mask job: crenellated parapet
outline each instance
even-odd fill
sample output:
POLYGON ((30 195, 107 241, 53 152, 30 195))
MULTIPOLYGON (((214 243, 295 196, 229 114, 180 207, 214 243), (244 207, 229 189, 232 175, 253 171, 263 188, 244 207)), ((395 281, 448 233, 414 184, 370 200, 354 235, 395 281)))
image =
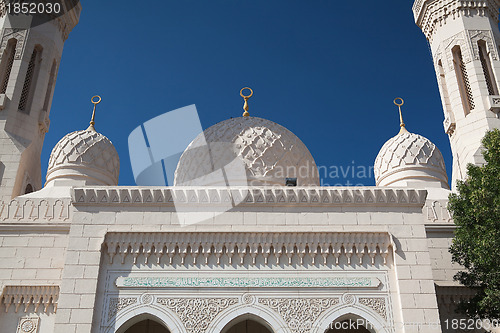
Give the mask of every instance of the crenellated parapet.
POLYGON ((5 201, 0 202, 0 226, 2 222, 69 222, 71 217, 71 199, 47 198, 17 198, 10 201, 4 202, 5 201))
POLYGON ((396 188, 360 187, 355 188, 341 187, 330 188, 322 187, 223 187, 184 187, 176 186, 159 188, 149 187, 87 187, 73 189, 72 198, 74 206, 114 206, 118 207, 127 206, 182 206, 197 205, 209 208, 234 204, 240 206, 321 206, 325 207, 332 206, 401 206, 422 207, 425 201, 427 190, 396 188))

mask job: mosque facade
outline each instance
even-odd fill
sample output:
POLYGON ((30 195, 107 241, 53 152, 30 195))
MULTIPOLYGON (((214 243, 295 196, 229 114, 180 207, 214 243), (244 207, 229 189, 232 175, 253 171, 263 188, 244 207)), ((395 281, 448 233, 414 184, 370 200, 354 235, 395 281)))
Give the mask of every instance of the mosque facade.
MULTIPOLYGON (((457 301, 472 294, 452 280, 457 270, 448 251, 455 227, 447 208, 449 182, 441 152, 429 139, 407 130, 402 118, 399 131, 383 145, 374 163, 376 186, 354 187, 321 186, 314 158, 301 140, 286 128, 271 121, 246 114, 214 125, 195 138, 180 157, 173 186, 118 186, 120 159, 111 141, 99 131, 92 118, 89 128, 64 135, 51 152, 45 184, 41 182, 40 152, 50 124, 50 106, 64 42, 78 22, 81 9, 80 4, 51 22, 25 30, 13 29, 4 10, 0 22, 0 180, 0 332, 33 333, 195 333, 456 332, 464 318, 454 312, 457 301)), ((452 183, 466 178, 466 163, 482 164, 480 140, 488 129, 500 128, 500 72, 498 14, 500 1, 416 0, 413 6, 415 20, 430 44, 444 111, 444 130, 449 136, 453 157, 452 183)), ((479 327, 475 332, 485 332, 488 327, 479 327)), ((403 100, 394 100, 401 107, 403 100)))

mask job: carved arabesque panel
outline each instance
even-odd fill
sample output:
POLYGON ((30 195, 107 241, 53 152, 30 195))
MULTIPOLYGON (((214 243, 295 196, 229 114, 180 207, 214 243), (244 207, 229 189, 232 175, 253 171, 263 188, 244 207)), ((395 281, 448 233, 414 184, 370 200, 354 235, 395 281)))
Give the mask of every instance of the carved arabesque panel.
POLYGON ((361 304, 368 307, 373 310, 386 320, 387 320, 387 309, 386 302, 385 298, 379 297, 374 297, 370 298, 364 297, 360 297, 358 300, 359 304, 361 304))
POLYGON ((189 333, 204 333, 207 329, 214 318, 220 313, 231 306, 238 303, 238 298, 174 298, 160 297, 156 299, 157 303, 166 307, 176 313, 189 333))
POLYGON ((114 297, 116 298, 111 298, 110 301, 108 311, 108 320, 112 319, 115 316, 122 310, 131 305, 136 304, 138 300, 137 299, 136 297, 124 297, 120 298, 118 297, 114 297))
POLYGON ((259 298, 258 302, 263 305, 267 306, 279 314, 288 325, 292 332, 297 333, 309 333, 313 324, 319 316, 327 310, 339 304, 339 298, 306 298, 302 299, 298 298, 259 298))

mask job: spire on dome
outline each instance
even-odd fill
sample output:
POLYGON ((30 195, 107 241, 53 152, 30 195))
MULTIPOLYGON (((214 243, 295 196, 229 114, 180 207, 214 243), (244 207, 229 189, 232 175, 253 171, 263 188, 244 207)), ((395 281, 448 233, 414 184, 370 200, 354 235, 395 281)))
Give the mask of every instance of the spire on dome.
POLYGON ((250 115, 248 111, 249 109, 248 103, 248 99, 252 97, 253 95, 253 91, 252 89, 248 87, 245 87, 240 90, 240 96, 245 100, 243 108, 244 110, 243 117, 247 117, 250 115), (244 94, 243 96, 243 91, 246 89, 250 90, 250 94, 245 96, 244 94))
POLYGON ((398 97, 394 99, 394 104, 398 106, 399 110, 400 122, 400 129, 401 127, 399 134, 401 134, 407 132, 408 132, 405 127, 405 124, 403 120, 401 107, 404 103, 404 101, 403 99, 398 97), (398 104, 398 100, 400 101, 398 104))
POLYGON ((97 103, 98 105, 101 101, 101 97, 97 95, 91 98, 91 102, 94 104, 93 111, 89 127, 86 129, 95 132, 95 127, 94 129, 95 121, 95 114, 97 103), (98 98, 97 99, 97 100, 94 99, 98 98))

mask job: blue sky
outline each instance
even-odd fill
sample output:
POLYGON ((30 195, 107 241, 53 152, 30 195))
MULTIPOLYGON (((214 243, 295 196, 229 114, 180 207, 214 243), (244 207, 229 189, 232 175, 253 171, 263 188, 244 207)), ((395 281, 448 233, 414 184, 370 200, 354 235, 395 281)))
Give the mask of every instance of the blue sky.
POLYGON ((338 185, 354 184, 375 185, 373 174, 366 177, 352 177, 352 166, 370 168, 381 146, 399 131, 399 116, 393 100, 396 96, 404 98, 404 119, 409 131, 421 134, 435 143, 444 155, 449 177, 451 177, 451 155, 448 139, 442 127, 443 114, 430 52, 424 36, 413 20, 412 1, 260 0, 198 0, 130 1, 88 0, 82 2, 83 9, 80 21, 66 42, 51 110, 51 128, 45 139, 42 155, 42 170, 44 178, 50 152, 59 139, 69 132, 87 128, 92 110, 91 97, 97 93, 103 97, 96 114, 96 129, 112 140, 120 156, 120 185, 135 185, 130 164, 127 138, 132 130, 149 119, 171 110, 192 104, 196 105, 204 129, 224 119, 241 116, 243 103, 238 91, 245 86, 251 86, 255 94, 250 100, 250 115, 269 119, 286 127, 298 136, 310 150, 317 164, 349 173, 345 178, 341 174, 322 175, 323 184, 338 185))

